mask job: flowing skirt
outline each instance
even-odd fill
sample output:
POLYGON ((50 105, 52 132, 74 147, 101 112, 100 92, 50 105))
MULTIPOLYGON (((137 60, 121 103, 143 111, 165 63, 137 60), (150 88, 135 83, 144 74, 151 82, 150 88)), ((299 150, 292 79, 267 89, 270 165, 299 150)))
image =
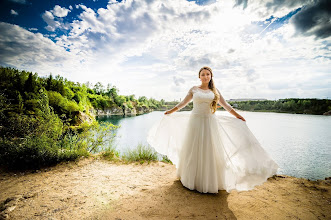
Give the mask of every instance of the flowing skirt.
POLYGON ((159 153, 167 156, 177 168, 177 176, 185 187, 204 193, 218 193, 218 190, 225 190, 229 192, 232 190, 243 191, 252 189, 257 185, 264 183, 268 178, 277 172, 278 166, 261 146, 244 121, 233 117, 211 114, 206 115, 189 112, 178 112, 170 115, 166 115, 152 127, 148 134, 147 140, 150 145, 159 153))

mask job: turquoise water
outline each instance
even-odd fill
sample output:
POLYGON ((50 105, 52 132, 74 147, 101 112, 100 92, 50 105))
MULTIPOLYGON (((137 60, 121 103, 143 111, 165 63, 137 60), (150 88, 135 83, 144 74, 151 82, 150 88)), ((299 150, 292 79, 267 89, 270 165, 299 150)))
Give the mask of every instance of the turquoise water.
MULTIPOLYGON (((256 137, 260 142, 262 146, 278 164, 280 167, 279 174, 284 174, 299 177, 308 178, 313 180, 320 179, 331 176, 331 116, 290 114, 282 113, 246 112, 243 111, 239 113, 246 119, 248 126, 256 137)), ((122 126, 118 129, 115 141, 116 148, 121 152, 126 150, 135 148, 139 143, 147 145, 146 139, 147 133, 153 124, 163 116, 163 112, 156 112, 158 111, 134 117, 112 116, 99 116, 96 120, 103 121, 109 121, 114 124, 122 126)), ((217 112, 217 114, 230 115, 228 112, 217 112)))

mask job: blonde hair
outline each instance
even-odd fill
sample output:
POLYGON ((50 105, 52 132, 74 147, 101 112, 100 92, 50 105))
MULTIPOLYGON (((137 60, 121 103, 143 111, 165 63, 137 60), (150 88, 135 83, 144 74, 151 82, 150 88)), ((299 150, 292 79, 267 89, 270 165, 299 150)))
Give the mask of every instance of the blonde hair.
POLYGON ((220 96, 214 84, 214 82, 212 78, 213 76, 212 69, 209 67, 206 66, 202 67, 199 71, 199 77, 200 79, 200 74, 203 69, 208 70, 211 74, 211 79, 208 84, 208 88, 212 90, 215 95, 213 100, 210 105, 210 106, 212 113, 215 113, 217 108, 217 103, 220 97, 220 96))

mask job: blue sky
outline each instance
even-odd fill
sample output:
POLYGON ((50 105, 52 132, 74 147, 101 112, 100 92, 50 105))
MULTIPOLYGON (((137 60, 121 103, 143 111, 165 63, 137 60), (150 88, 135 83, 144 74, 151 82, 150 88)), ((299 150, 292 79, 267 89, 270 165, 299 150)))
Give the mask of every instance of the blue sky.
POLYGON ((265 98, 269 99, 290 98, 331 98, 331 56, 330 52, 331 42, 331 4, 325 0, 307 0, 289 1, 235 0, 223 1, 217 0, 197 1, 175 0, 127 0, 121 1, 109 0, 82 1, 72 0, 65 1, 19 0, 1 0, 0 15, 0 65, 36 72, 41 76, 58 74, 70 80, 81 83, 88 82, 95 83, 101 81, 105 86, 109 83, 119 88, 121 94, 152 97, 157 99, 180 100, 193 85, 199 85, 198 70, 206 65, 213 69, 215 83, 226 99, 235 98, 265 98))

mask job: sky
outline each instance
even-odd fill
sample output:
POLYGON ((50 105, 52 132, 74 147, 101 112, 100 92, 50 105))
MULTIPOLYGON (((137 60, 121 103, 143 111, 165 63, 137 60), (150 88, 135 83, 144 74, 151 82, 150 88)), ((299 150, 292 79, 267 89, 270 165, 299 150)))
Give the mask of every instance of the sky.
POLYGON ((0 0, 0 65, 35 72, 40 76, 60 75, 71 81, 83 83, 89 82, 93 84, 100 82, 104 85, 110 84, 119 88, 119 94, 141 96, 169 101, 183 99, 192 86, 199 85, 198 71, 203 66, 212 67, 214 83, 225 99, 250 98, 260 98, 272 100, 286 98, 331 98, 331 0, 298 0, 294 1, 276 0, 198 0, 194 1, 180 0, 92 0, 0 0))

